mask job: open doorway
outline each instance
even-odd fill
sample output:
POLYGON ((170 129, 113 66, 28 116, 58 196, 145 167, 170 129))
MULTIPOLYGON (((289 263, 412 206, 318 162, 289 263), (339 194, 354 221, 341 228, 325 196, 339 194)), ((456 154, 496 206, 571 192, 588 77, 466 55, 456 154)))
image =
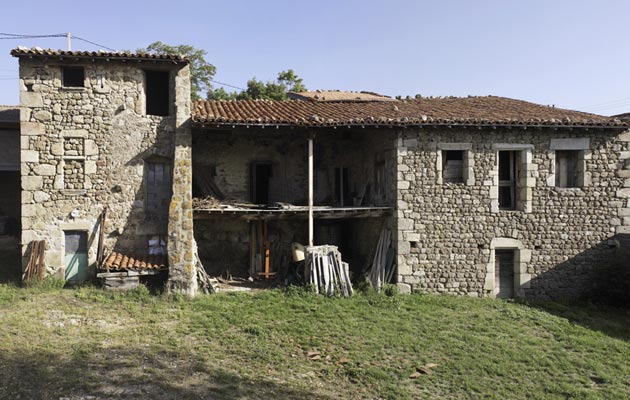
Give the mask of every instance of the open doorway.
POLYGON ((272 171, 272 163, 267 161, 256 161, 251 163, 251 201, 255 204, 269 204, 269 188, 270 180, 273 176, 272 171))

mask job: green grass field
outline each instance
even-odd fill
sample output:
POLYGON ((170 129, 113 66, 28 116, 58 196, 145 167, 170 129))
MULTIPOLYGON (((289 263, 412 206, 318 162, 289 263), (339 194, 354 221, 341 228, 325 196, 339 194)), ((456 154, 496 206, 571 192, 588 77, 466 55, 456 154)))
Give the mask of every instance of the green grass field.
POLYGON ((429 398, 460 399, 622 399, 630 397, 630 311, 617 309, 552 303, 524 304, 496 300, 427 295, 358 295, 350 299, 330 299, 297 290, 203 296, 193 300, 151 295, 145 290, 124 294, 113 294, 89 287, 72 290, 35 288, 23 289, 0 284, 0 398, 40 399, 83 398, 220 399, 286 398, 295 399, 406 399, 429 398), (430 363, 438 364, 424 373, 417 370, 430 363))

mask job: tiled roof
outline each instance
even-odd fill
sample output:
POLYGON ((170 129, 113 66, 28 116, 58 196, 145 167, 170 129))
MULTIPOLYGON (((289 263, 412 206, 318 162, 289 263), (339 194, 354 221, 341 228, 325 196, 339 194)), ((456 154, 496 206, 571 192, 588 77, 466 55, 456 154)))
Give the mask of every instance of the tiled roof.
POLYGON ((333 102, 246 100, 238 101, 200 101, 194 104, 192 119, 197 123, 219 125, 232 125, 236 124, 253 125, 345 126, 363 126, 368 125, 393 126, 451 124, 474 125, 581 126, 624 126, 621 121, 599 115, 541 105, 519 100, 494 96, 466 97, 424 98, 391 102, 333 102))
POLYGON ((101 267, 101 269, 116 271, 143 270, 159 270, 167 267, 167 255, 152 255, 130 256, 115 252, 111 252, 106 258, 101 267))
POLYGON ((176 62, 188 63, 190 61, 181 55, 173 54, 156 54, 142 53, 120 52, 88 51, 69 51, 49 49, 44 49, 36 47, 31 48, 21 47, 12 50, 10 54, 15 57, 48 57, 65 58, 88 59, 113 59, 122 60, 153 61, 176 62))
POLYGON ((0 105, 0 123, 19 123, 20 115, 18 106, 8 106, 0 105))
POLYGON ((354 102, 369 101, 398 101, 388 96, 387 96, 372 92, 360 91, 362 92, 356 92, 333 90, 317 90, 315 91, 293 92, 288 92, 288 98, 296 100, 308 100, 322 102, 341 102, 350 101, 354 102))

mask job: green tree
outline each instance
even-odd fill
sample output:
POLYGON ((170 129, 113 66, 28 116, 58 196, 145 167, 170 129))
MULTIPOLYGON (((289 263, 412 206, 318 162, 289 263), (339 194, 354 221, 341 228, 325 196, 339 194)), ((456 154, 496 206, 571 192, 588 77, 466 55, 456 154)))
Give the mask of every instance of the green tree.
POLYGON ((178 54, 184 56, 190 60, 191 97, 194 101, 201 98, 200 93, 204 93, 212 90, 212 79, 216 72, 215 66, 209 63, 204 59, 207 54, 206 50, 197 49, 189 45, 178 45, 174 46, 163 43, 161 41, 157 41, 144 48, 138 49, 137 53, 162 54, 178 54))
POLYGON ((292 91, 299 92, 308 90, 303 83, 303 79, 298 77, 292 69, 289 70, 280 72, 276 80, 264 82, 258 80, 254 77, 247 82, 247 89, 240 92, 226 92, 223 88, 215 89, 210 89, 207 94, 208 100, 250 100, 255 99, 278 100, 287 100, 287 92, 292 91))

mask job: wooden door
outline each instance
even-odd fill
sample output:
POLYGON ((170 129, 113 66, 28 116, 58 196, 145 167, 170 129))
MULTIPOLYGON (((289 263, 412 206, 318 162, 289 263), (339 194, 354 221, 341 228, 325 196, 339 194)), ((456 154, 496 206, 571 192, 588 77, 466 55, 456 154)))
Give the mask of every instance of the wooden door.
POLYGON ((70 283, 79 283, 83 282, 87 279, 88 275, 87 237, 87 231, 65 231, 65 280, 70 283))
POLYGON ((495 250, 495 292, 497 298, 514 298, 514 260, 515 262, 514 250, 495 250))

